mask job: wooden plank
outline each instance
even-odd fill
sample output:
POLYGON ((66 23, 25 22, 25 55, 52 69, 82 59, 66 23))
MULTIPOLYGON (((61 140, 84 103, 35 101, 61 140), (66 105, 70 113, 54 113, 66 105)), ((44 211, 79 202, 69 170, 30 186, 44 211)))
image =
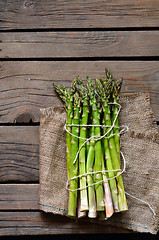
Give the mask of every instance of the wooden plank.
POLYGON ((39 210, 39 188, 39 184, 0 184, 0 211, 3 210, 3 211, 6 210, 6 211, 15 210, 39 210))
POLYGON ((104 226, 103 229, 100 225, 92 224, 88 221, 84 223, 78 222, 72 221, 69 218, 57 216, 57 215, 41 213, 39 211, 39 203, 38 205, 39 199, 39 184, 0 184, 0 235, 9 235, 11 234, 16 235, 27 234, 31 234, 35 231, 34 235, 39 234, 46 234, 79 233, 90 233, 91 227, 95 228, 94 233, 126 233, 132 231, 125 230, 121 228, 117 228, 112 226, 104 226), (14 229, 18 227, 16 234, 14 229), (11 212, 10 213, 11 209, 15 211, 15 213, 11 212), (16 212, 16 210, 21 210, 21 212, 16 212), (28 212, 23 213, 24 210, 28 212), (84 227, 84 224, 87 225, 84 227))
POLYGON ((34 235, 41 234, 54 234, 87 233, 91 233, 91 227, 96 228, 92 231, 95 233, 120 233, 131 232, 122 228, 118 228, 111 226, 105 226, 103 227, 99 225, 88 222, 82 223, 81 221, 78 223, 75 221, 68 218, 56 215, 43 213, 39 211, 39 206, 38 202, 39 197, 38 194, 39 188, 39 184, 0 184, 0 235, 7 235, 36 234, 34 235), (21 212, 16 212, 16 210, 21 210, 21 212), (9 211, 14 210, 14 213, 9 211), (18 229, 15 231, 16 227, 18 229), (26 212, 22 212, 25 210, 26 212))
POLYGON ((87 222, 83 220, 79 220, 79 222, 75 222, 77 221, 66 217, 51 214, 47 214, 42 212, 0 212, 0 236, 9 235, 26 235, 57 234, 87 234, 92 233, 90 234, 101 233, 131 233, 133 232, 123 228, 119 228, 115 226, 109 225, 103 225, 92 223, 87 222))
POLYGON ((19 29, 52 28, 95 28, 128 27, 159 27, 159 4, 158 0, 136 0, 132 2, 131 0, 117 0, 107 1, 109 0, 101 1, 103 0, 96 1, 72 0, 68 1, 64 0, 54 1, 38 1, 40 0, 32 1, 16 1, 16 5, 14 0, 8 0, 4 1, 0 1, 0 29, 19 29))
POLYGON ((90 32, 86 31, 78 32, 28 32, 20 33, 22 32, 1 33, 0 38, 0 58, 37 58, 52 57, 56 58, 63 57, 103 57, 130 56, 159 56, 159 31, 92 31, 90 32))
POLYGON ((123 77, 124 81, 122 88, 122 92, 139 91, 146 91, 150 92, 152 109, 156 119, 159 120, 159 97, 158 93, 159 89, 159 61, 83 61, 18 61, 14 61, 12 62, 7 61, 3 62, 0 62, 0 70, 1 74, 0 79, 0 99, 1 103, 0 108, 0 123, 13 122, 30 122, 28 121, 38 122, 40 117, 40 113, 39 109, 45 107, 62 104, 54 91, 52 84, 55 83, 63 83, 67 86, 70 86, 72 79, 79 75, 84 79, 88 75, 92 78, 98 77, 96 78, 104 77, 105 67, 109 68, 113 74, 115 78, 123 77))
POLYGON ((0 182, 6 182, 10 181, 17 182, 37 182, 39 179, 39 164, 38 160, 39 148, 39 130, 38 126, 27 126, 23 127, 19 126, 18 127, 6 126, 0 126, 0 182))

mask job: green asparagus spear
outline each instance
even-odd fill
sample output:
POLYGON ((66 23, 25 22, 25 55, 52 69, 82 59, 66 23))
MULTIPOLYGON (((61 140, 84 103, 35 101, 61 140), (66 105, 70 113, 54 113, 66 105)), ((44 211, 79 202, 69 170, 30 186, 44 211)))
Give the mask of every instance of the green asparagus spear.
MULTIPOLYGON (((117 187, 115 178, 113 178, 115 175, 113 171, 112 172, 113 168, 112 161, 109 146, 108 137, 110 136, 109 127, 105 128, 104 128, 103 132, 105 134, 108 130, 108 135, 107 133, 106 138, 103 139, 104 145, 104 153, 106 165, 106 169, 109 170, 108 174, 107 174, 109 179, 110 177, 109 183, 111 191, 112 198, 115 212, 119 211, 118 197, 117 194, 117 187)), ((104 89, 101 82, 97 79, 96 80, 96 87, 98 95, 101 97, 103 112, 103 125, 111 126, 111 121, 109 112, 110 110, 110 108, 108 104, 109 102, 111 89, 111 85, 109 82, 105 83, 106 85, 106 90, 104 90, 104 89)))
MULTIPOLYGON (((78 138, 77 138, 79 135, 79 127, 77 126, 72 126, 72 133, 74 136, 72 136, 71 147, 71 152, 70 171, 70 178, 73 178, 78 175, 78 159, 77 157, 75 164, 74 161, 75 160, 78 150, 78 142, 79 142, 78 138)), ((78 178, 75 179, 70 181, 69 201, 68 212, 68 216, 76 217, 77 203, 77 194, 78 182, 78 178)), ((74 106, 73 125, 79 125, 80 113, 80 101, 79 94, 76 92, 74 96, 74 106)))
MULTIPOLYGON (((105 208, 106 218, 108 218, 112 216, 114 212, 113 204, 112 200, 111 193, 109 185, 108 180, 107 181, 108 176, 106 172, 103 171, 105 171, 105 167, 103 151, 102 152, 102 168, 103 174, 102 172, 103 178, 103 184, 105 195, 105 208)), ((98 91, 100 90, 96 88, 96 99, 97 105, 96 103, 98 113, 100 117, 100 121, 101 123, 103 119, 102 116, 103 115, 102 113, 101 96, 102 93, 98 91)), ((103 150, 103 139, 101 140, 102 148, 103 150)), ((97 84, 97 78, 96 81, 96 87, 98 87, 97 84)), ((99 83, 100 85, 100 82, 99 83)), ((101 86, 102 88, 102 85, 101 86)))
MULTIPOLYGON (((90 100, 90 104, 92 108, 93 125, 100 125, 100 117, 97 110, 95 94, 94 89, 93 83, 89 77, 87 77, 87 87, 88 93, 90 100)), ((103 186, 101 182, 100 181, 102 181, 102 175, 101 173, 97 173, 94 178, 96 183, 98 184, 95 185, 96 197, 97 211, 103 211, 104 209, 104 197, 103 186), (98 183, 99 181, 100 183, 98 183)), ((95 144, 95 159, 94 168, 95 172, 100 171, 102 171, 102 152, 101 141, 96 141, 95 144)), ((100 137, 101 136, 100 131, 100 127, 95 127, 95 134, 96 138, 100 137)))
MULTIPOLYGON (((81 120, 80 124, 81 124, 80 130, 79 149, 81 148, 80 152, 79 153, 79 175, 85 174, 86 172, 86 144, 84 144, 85 140, 87 136, 87 127, 85 126, 82 127, 82 125, 87 125, 88 123, 88 112, 89 114, 88 98, 86 89, 83 84, 83 83, 79 77, 78 79, 78 83, 76 86, 76 88, 80 95, 82 104, 82 111, 81 120), (83 144, 83 148, 82 146, 83 144)), ((80 178, 80 188, 83 188, 83 190, 80 190, 80 199, 81 203, 80 207, 80 211, 84 211, 88 210, 88 202, 86 184, 86 177, 84 176, 80 178)))
MULTIPOLYGON (((90 174, 88 175, 87 176, 88 192, 89 208, 88 217, 91 218, 96 218, 97 214, 96 209, 96 204, 95 189, 94 185, 91 184, 94 184, 94 176, 90 174)), ((87 156, 87 162, 86 166, 87 170, 87 173, 93 172, 94 170, 93 165, 94 167, 94 148, 95 142, 93 138, 91 138, 95 135, 94 131, 94 127, 92 126, 90 131, 90 135, 91 139, 87 147, 88 151, 87 156)), ((91 121, 92 123, 92 120, 91 121)))
MULTIPOLYGON (((74 88, 70 89, 72 90, 70 91, 64 87, 66 86, 64 86, 60 87, 59 85, 55 84, 54 83, 54 87, 56 91, 59 95, 59 96, 65 104, 65 106, 67 114, 67 119, 66 123, 67 125, 71 125, 72 124, 73 112, 73 102, 74 88)), ((69 180, 70 178, 70 170, 71 152, 71 141, 72 137, 67 131, 66 134, 66 149, 67 167, 67 174, 69 180)), ((72 131, 71 126, 66 126, 67 130, 70 132, 72 131)))
MULTIPOLYGON (((116 177, 118 190, 118 194, 119 210, 121 211, 128 210, 128 208, 125 194, 123 181, 122 176, 123 175, 118 175, 120 176, 116 177)), ((114 139, 114 137, 110 135, 109 141, 109 145, 111 156, 113 167, 115 169, 120 169, 120 160, 117 152, 116 145, 114 139)), ((107 74, 107 79, 111 81, 112 79, 112 88, 114 85, 114 81, 111 74, 108 71, 107 74)), ((106 82, 102 81, 105 88, 106 88, 106 82)), ((110 118, 110 109, 108 112, 108 118, 110 118)), ((119 172, 116 172, 116 176, 118 173, 119 172)), ((114 117, 113 118, 114 120, 114 117)))
POLYGON ((116 119, 115 126, 118 128, 114 128, 114 134, 117 134, 114 137, 115 142, 116 146, 116 149, 120 160, 120 136, 118 135, 119 133, 119 119, 118 117, 116 118, 119 108, 118 104, 119 102, 119 94, 123 80, 124 79, 120 79, 116 81, 115 80, 114 86, 113 97, 114 101, 113 112, 112 117, 112 121, 115 121, 115 117, 116 119))
POLYGON ((106 218, 110 218, 113 215, 114 211, 113 204, 112 200, 111 193, 109 185, 107 178, 107 174, 103 172, 105 171, 105 169, 104 158, 102 158, 102 162, 103 178, 103 182, 105 194, 105 206, 106 218))

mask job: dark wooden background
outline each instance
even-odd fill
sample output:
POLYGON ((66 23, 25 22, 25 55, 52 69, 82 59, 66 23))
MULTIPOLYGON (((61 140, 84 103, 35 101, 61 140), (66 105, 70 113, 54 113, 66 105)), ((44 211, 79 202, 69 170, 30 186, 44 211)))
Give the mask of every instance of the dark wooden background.
POLYGON ((110 1, 92 0, 60 0, 54 1, 50 0, 34 0, 30 1, 16 0, 0 0, 0 235, 20 235, 97 233, 127 233, 131 231, 111 226, 105 227, 93 224, 77 223, 69 219, 40 212, 38 204, 39 172, 39 128, 40 108, 61 104, 52 87, 53 83, 64 83, 69 87, 71 80, 79 74, 83 79, 88 75, 93 78, 104 77, 105 67, 110 68, 115 78, 124 77, 123 92, 140 91, 146 91, 150 93, 152 108, 157 124, 159 120, 159 0, 114 0, 110 1))

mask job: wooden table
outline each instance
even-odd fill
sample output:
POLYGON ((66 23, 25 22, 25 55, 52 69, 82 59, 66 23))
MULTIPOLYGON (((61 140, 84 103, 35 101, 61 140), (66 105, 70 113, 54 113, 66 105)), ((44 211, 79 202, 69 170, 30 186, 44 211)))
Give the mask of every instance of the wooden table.
POLYGON ((38 200, 39 178, 39 128, 40 108, 61 104, 52 87, 52 83, 64 83, 69 87, 71 80, 79 74, 84 79, 88 74, 91 78, 104 76, 105 67, 109 68, 116 78, 124 77, 123 92, 138 91, 149 91, 151 98, 151 105, 157 122, 159 119, 159 0, 135 0, 89 1, 69 0, 47 1, 37 0, 28 1, 0 0, 0 6, 0 133, 0 235, 23 235, 89 233, 118 233, 130 231, 110 226, 105 227, 95 224, 77 223, 64 217, 44 213, 39 210, 38 200))

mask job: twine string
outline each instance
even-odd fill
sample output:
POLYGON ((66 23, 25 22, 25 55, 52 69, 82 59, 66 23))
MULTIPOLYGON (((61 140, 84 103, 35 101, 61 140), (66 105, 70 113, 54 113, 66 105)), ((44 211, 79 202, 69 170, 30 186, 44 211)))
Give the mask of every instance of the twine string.
POLYGON ((64 130, 74 137, 76 137, 76 138, 85 140, 85 141, 80 147, 78 150, 75 158, 73 164, 77 163, 76 162, 80 151, 85 144, 92 139, 96 141, 98 141, 104 138, 108 138, 108 139, 112 137, 112 136, 119 135, 120 135, 128 131, 129 130, 128 126, 122 126, 123 128, 120 132, 116 134, 114 133, 113 133, 109 136, 107 136, 109 132, 111 132, 113 128, 117 128, 119 127, 115 126, 115 123, 118 117, 119 113, 121 109, 121 105, 118 103, 113 103, 111 102, 108 104, 113 105, 118 105, 119 108, 118 109, 117 113, 113 122, 111 126, 103 125, 87 125, 73 124, 69 125, 65 124, 64 126, 64 130), (97 127, 101 127, 106 128, 104 127, 109 127, 108 131, 103 135, 99 137, 95 135, 88 138, 83 138, 79 136, 77 136, 73 134, 68 130, 66 126, 73 126, 71 127, 75 126, 86 127, 90 126, 97 127))
POLYGON ((68 180, 67 179, 66 185, 66 189, 70 191, 72 191, 83 190, 87 188, 95 185, 100 183, 104 181, 105 180, 101 180, 95 183, 88 185, 85 187, 74 189, 73 190, 69 189, 69 182, 73 180, 75 180, 79 178, 86 177, 87 175, 91 175, 100 173, 104 173, 103 174, 107 172, 119 172, 116 176, 109 178, 106 179, 109 180, 116 178, 124 172, 126 168, 126 161, 123 153, 121 152, 122 157, 124 162, 124 165, 122 170, 120 169, 105 170, 99 171, 94 171, 79 175, 72 178, 68 180))
POLYGON ((134 199, 139 201, 147 205, 148 205, 148 206, 152 212, 154 216, 156 216, 156 212, 155 211, 151 205, 151 204, 146 201, 143 200, 138 198, 131 194, 125 191, 126 194, 132 198, 134 198, 134 199))

